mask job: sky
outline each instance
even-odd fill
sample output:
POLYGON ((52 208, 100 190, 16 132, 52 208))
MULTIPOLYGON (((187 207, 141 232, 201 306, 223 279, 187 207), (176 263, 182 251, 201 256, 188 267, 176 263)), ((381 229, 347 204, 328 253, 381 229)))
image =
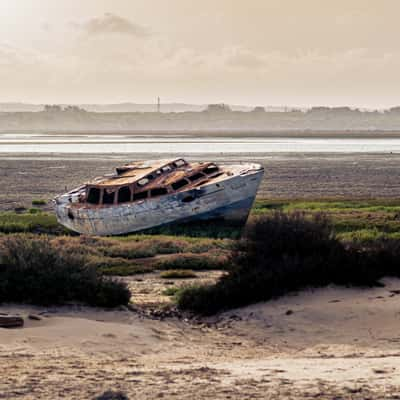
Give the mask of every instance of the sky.
POLYGON ((208 103, 224 102, 228 104, 309 106, 316 105, 346 105, 373 108, 383 108, 400 104, 400 26, 398 20, 400 1, 393 0, 0 0, 0 102, 65 103, 116 103, 121 102, 154 103, 159 95, 163 102, 208 103))

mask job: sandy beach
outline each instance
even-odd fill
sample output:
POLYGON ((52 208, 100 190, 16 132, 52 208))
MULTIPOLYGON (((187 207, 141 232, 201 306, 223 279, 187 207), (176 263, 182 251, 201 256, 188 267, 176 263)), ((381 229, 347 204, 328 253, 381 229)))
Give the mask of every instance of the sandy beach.
POLYGON ((261 303, 203 320, 168 318, 163 320, 146 318, 139 313, 127 310, 109 311, 79 307, 46 308, 6 305, 0 306, 0 312, 26 315, 33 313, 42 316, 40 321, 27 320, 24 329, 0 330, 0 364, 3 378, 0 382, 1 399, 91 399, 107 390, 122 390, 132 399, 254 398, 267 399, 285 398, 292 399, 322 398, 327 399, 394 399, 398 396, 400 384, 399 320, 400 280, 385 280, 385 287, 370 289, 348 289, 333 287, 296 293, 268 303, 261 303))

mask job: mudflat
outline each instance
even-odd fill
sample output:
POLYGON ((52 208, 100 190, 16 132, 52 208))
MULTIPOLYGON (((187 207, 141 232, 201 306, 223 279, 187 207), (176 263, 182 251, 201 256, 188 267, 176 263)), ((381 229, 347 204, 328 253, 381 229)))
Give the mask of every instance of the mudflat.
MULTIPOLYGON (((311 154, 259 153, 251 156, 244 154, 220 155, 196 154, 187 158, 193 160, 212 160, 222 163, 230 163, 251 161, 263 163, 265 169, 265 176, 258 193, 259 197, 275 199, 353 198, 400 198, 400 154, 331 154, 327 153, 311 154)), ((1 186, 0 197, 0 210, 11 210, 21 206, 30 207, 33 199, 50 200, 56 195, 71 189, 99 175, 113 172, 115 167, 128 161, 172 157, 177 154, 92 154, 80 155, 58 154, 4 154, 0 155, 1 186)))

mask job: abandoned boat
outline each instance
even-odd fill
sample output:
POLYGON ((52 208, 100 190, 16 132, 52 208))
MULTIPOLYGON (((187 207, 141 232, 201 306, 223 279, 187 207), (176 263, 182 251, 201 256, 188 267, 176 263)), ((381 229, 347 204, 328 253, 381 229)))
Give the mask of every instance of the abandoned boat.
POLYGON ((220 165, 211 162, 201 163, 190 163, 180 157, 179 159, 138 162, 131 163, 118 168, 115 174, 97 178, 93 181, 55 198, 57 219, 64 226, 78 233, 103 236, 125 234, 173 223, 189 222, 197 220, 221 219, 230 223, 245 223, 252 205, 264 171, 263 167, 258 164, 220 165))

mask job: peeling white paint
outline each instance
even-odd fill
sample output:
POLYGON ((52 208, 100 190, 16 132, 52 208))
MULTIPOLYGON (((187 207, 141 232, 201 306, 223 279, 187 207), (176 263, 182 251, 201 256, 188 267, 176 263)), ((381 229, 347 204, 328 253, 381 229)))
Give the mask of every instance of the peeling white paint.
POLYGON ((74 203, 83 189, 79 188, 56 198, 56 213, 58 221, 63 225, 78 233, 103 236, 125 234, 176 222, 220 218, 232 222, 244 222, 247 218, 263 175, 264 170, 260 164, 243 164, 223 167, 228 172, 226 178, 213 183, 212 181, 201 186, 154 198, 116 205, 92 206, 88 204, 83 207, 74 207, 74 203), (190 196, 194 199, 189 202, 181 201, 190 196))

